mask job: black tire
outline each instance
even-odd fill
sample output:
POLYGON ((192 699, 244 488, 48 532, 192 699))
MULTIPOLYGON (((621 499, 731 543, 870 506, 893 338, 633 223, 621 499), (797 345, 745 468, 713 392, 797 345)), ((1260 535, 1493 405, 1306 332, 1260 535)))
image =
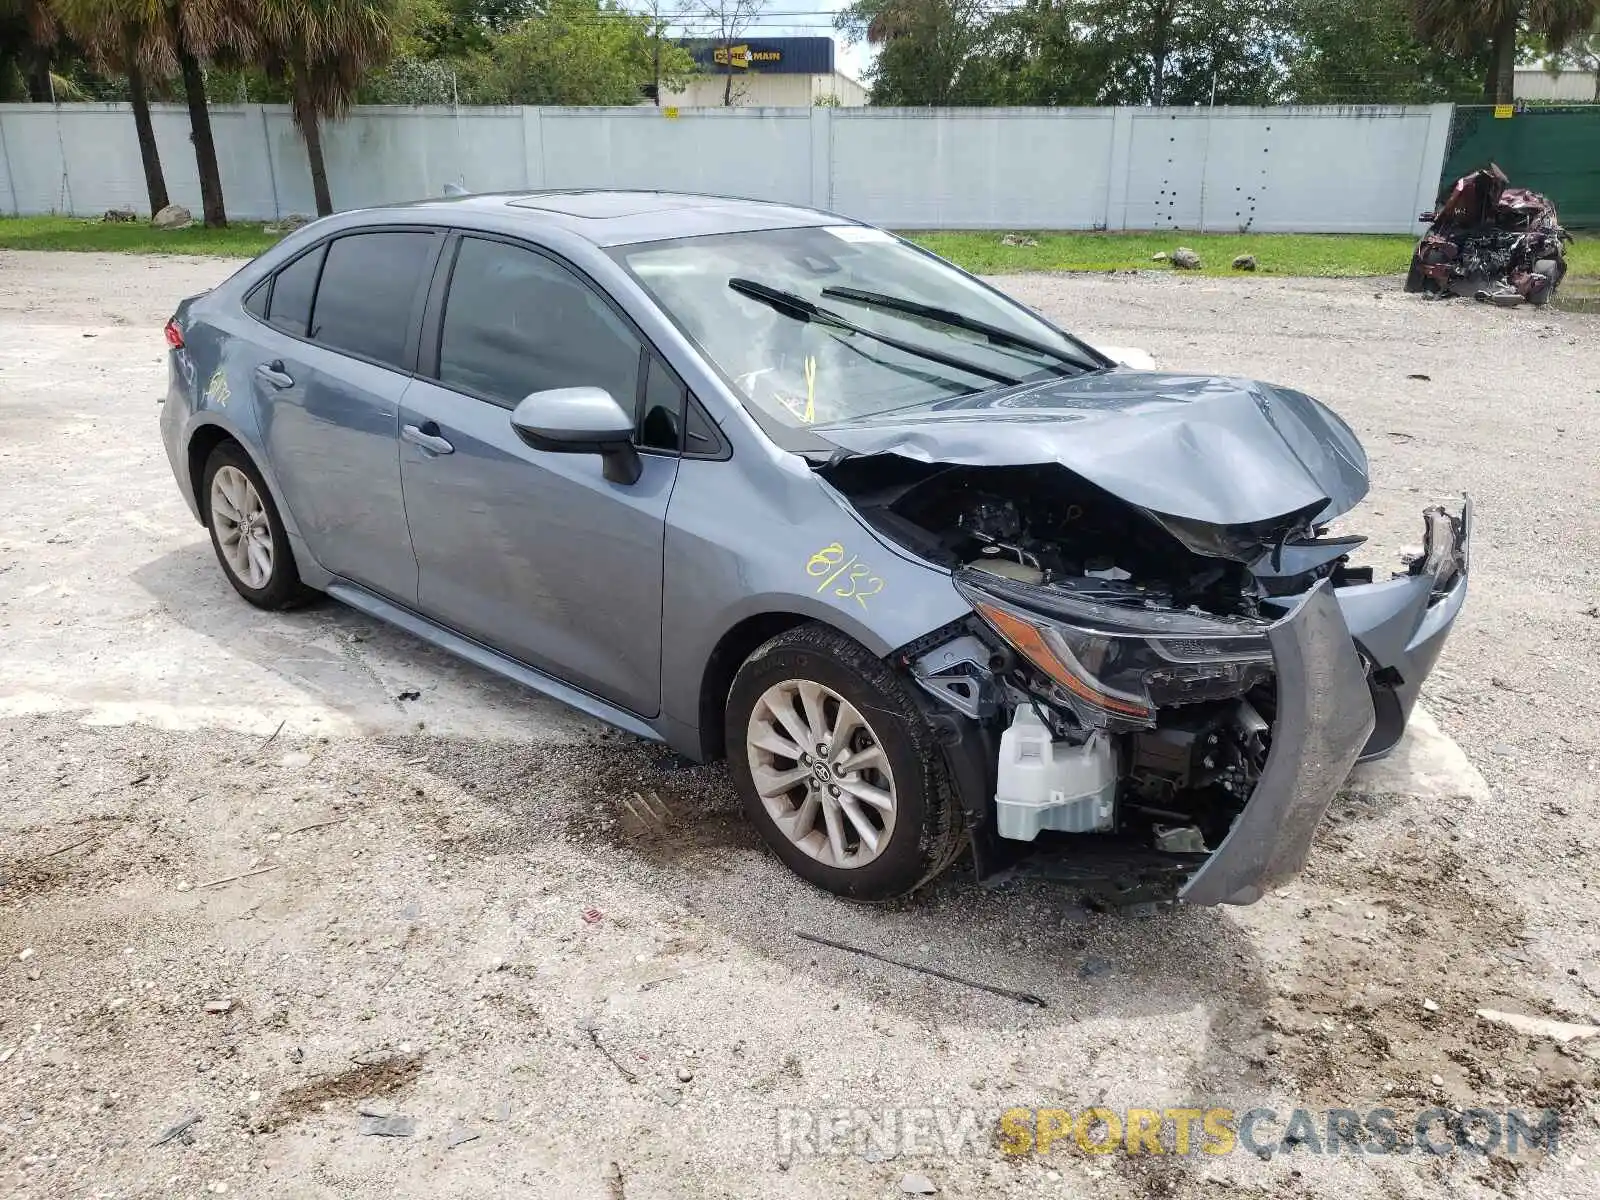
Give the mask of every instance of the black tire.
POLYGON ((862 901, 883 901, 908 894, 940 875, 958 858, 965 844, 961 811, 933 733, 907 684, 857 642, 826 626, 812 622, 781 634, 759 647, 740 668, 732 684, 725 713, 729 767, 747 814, 773 852, 801 878, 835 895, 862 901), (748 746, 751 717, 767 689, 793 679, 819 683, 855 707, 868 720, 872 738, 881 746, 894 776, 895 816, 888 838, 871 861, 855 867, 839 867, 808 855, 779 828, 756 789, 748 746))
POLYGON ((205 521, 217 559, 229 584, 250 604, 266 610, 283 610, 306 602, 315 594, 301 582, 282 520, 271 494, 255 464, 236 442, 225 441, 218 444, 209 455, 202 471, 199 498, 205 521), (264 584, 254 587, 239 575, 228 560, 212 509, 212 488, 215 475, 225 467, 233 467, 247 478, 260 500, 272 546, 271 571, 264 584))

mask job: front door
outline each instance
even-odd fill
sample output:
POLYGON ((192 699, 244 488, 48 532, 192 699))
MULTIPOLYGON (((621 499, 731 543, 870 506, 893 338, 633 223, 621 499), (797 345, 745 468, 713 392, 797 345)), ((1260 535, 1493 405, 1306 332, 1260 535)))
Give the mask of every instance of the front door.
POLYGON ((434 378, 417 377, 402 398, 401 472, 406 511, 418 566, 418 609, 447 626, 644 717, 659 712, 661 592, 665 514, 679 463, 673 454, 643 454, 643 475, 632 485, 607 482, 599 455, 541 452, 524 444, 510 425, 511 409, 530 392, 569 386, 602 386, 629 411, 635 411, 641 392, 642 342, 633 329, 593 288, 562 264, 522 246, 469 236, 460 241, 441 318, 434 378))

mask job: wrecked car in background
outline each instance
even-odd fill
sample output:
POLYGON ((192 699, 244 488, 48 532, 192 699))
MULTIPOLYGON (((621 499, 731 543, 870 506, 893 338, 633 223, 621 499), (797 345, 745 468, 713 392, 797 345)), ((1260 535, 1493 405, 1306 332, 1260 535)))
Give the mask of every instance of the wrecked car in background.
POLYGON ((1560 226, 1555 206, 1546 196, 1523 188, 1512 188, 1504 172, 1493 163, 1458 180, 1436 212, 1423 214, 1420 219, 1432 223, 1416 247, 1405 290, 1440 296, 1470 296, 1507 307, 1527 302, 1539 306, 1548 302, 1566 273, 1565 243, 1572 239, 1560 226))
POLYGON ((1127 900, 1177 895, 1195 904, 1251 903, 1302 868, 1318 821, 1355 762, 1393 748, 1466 596, 1470 507, 1422 512, 1424 552, 1390 579, 1350 563, 1363 538, 1329 531, 1368 491, 1367 456, 1345 422, 1305 393, 1248 380, 1127 368, 953 266, 883 231, 805 208, 665 193, 569 192, 467 197, 336 215, 298 230, 211 293, 184 301, 166 329, 172 368, 161 428, 176 478, 234 590, 260 608, 285 608, 314 588, 492 670, 700 761, 726 757, 748 815, 775 853, 803 878, 840 895, 877 900, 914 891, 969 851, 981 877, 1021 864, 1127 900))

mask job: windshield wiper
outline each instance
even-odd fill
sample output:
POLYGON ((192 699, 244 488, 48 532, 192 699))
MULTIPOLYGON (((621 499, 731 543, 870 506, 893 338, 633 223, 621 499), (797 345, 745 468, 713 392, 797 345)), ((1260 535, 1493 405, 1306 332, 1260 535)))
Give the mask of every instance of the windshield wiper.
POLYGON ((861 326, 830 310, 821 308, 802 296, 770 287, 752 280, 736 277, 728 280, 728 288, 763 303, 784 314, 805 322, 811 322, 860 335, 906 353, 973 375, 989 379, 999 384, 1014 385, 1023 381, 1018 377, 861 326))
POLYGON ((1029 351, 1089 373, 1103 368, 1098 364, 998 326, 946 309, 912 300, 855 288, 830 286, 822 289, 823 295, 921 318, 982 335, 992 343, 1029 351))

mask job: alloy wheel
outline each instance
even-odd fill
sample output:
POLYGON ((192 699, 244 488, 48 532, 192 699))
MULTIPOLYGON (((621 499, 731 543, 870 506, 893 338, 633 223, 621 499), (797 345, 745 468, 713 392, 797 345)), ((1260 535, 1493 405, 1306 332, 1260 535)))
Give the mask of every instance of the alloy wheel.
POLYGON ((748 722, 747 749, 754 788, 775 825, 798 849, 825 865, 846 869, 862 867, 879 856, 893 833, 897 805, 893 772, 881 742, 860 712, 837 692, 811 680, 785 680, 765 690, 754 707, 748 722))
POLYGON ((227 565, 237 578, 249 588, 257 590, 265 588, 273 577, 273 543, 270 521, 259 494, 250 479, 237 467, 225 465, 215 471, 210 490, 210 511, 212 524, 227 565))

